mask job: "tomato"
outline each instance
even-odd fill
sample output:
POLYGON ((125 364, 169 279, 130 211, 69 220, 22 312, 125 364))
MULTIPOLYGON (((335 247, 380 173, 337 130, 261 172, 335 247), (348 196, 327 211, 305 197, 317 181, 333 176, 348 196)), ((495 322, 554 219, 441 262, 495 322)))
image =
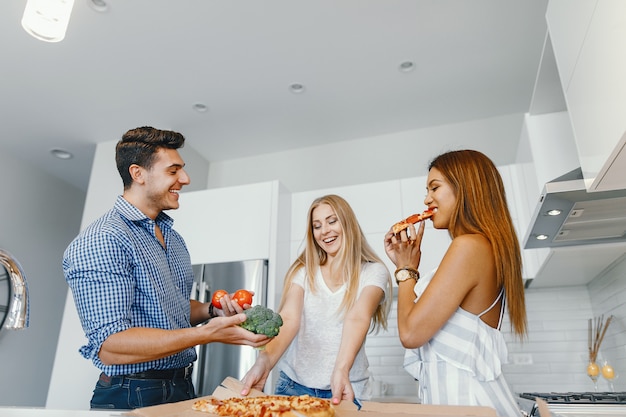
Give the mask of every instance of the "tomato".
POLYGON ((246 304, 247 304, 251 305, 252 303, 253 296, 249 291, 242 289, 240 289, 235 292, 232 299, 234 300, 242 307, 246 304))
POLYGON ((229 293, 225 290, 220 289, 220 290, 215 291, 212 298, 212 305, 217 308, 221 309, 222 307, 220 301, 220 300, 223 296, 228 294, 229 293))

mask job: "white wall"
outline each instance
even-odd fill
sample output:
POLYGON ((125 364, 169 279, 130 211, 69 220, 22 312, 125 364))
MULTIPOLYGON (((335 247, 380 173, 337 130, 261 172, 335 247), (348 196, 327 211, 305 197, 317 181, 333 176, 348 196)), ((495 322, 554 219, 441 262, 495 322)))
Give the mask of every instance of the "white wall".
POLYGON ((524 114, 513 114, 503 116, 435 127, 345 141, 332 145, 327 145, 212 163, 209 168, 209 188, 238 185, 278 179, 292 192, 375 182, 424 175, 429 161, 441 152, 466 148, 467 143, 479 144, 474 148, 485 153, 499 166, 514 163, 517 150, 515 146, 502 146, 502 142, 509 144, 518 142, 523 121, 524 114))
POLYGON ((82 191, 51 176, 37 167, 12 158, 5 150, 0 152, 0 165, 3 169, 2 182, 2 196, 0 207, 0 247, 16 257, 24 270, 29 290, 30 304, 30 325, 27 329, 15 331, 0 329, 0 359, 2 374, 0 381, 0 406, 44 406, 55 353, 67 287, 62 272, 61 261, 63 251, 78 231, 85 196, 82 191))

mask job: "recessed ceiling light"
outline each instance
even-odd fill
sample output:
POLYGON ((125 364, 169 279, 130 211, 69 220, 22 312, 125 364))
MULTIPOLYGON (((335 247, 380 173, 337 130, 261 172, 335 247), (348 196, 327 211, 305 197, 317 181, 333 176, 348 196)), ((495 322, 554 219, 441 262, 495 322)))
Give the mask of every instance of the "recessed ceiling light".
POLYGON ((289 85, 289 91, 290 91, 295 94, 300 94, 304 92, 305 91, 305 87, 303 84, 299 83, 293 83, 289 85))
POLYGON ((198 112, 201 113, 207 112, 209 109, 207 105, 202 103, 196 103, 192 105, 192 107, 193 109, 198 112))
POLYGON ((405 61, 401 63, 398 68, 401 72, 409 72, 413 70, 414 70, 415 66, 414 62, 410 61, 405 61))
POLYGON ((99 12, 104 12, 108 11, 109 7, 108 3, 104 0, 86 0, 90 7, 96 11, 99 12))
POLYGON ((561 214, 563 212, 559 209, 554 209, 547 211, 547 213, 546 214, 550 216, 557 216, 561 214))
POLYGON ((65 160, 73 158, 73 154, 71 152, 61 149, 53 149, 49 152, 57 158, 61 159, 65 159, 65 160))
POLYGON ((542 234, 540 234, 536 236, 536 239, 539 240, 544 240, 548 239, 548 235, 542 234))

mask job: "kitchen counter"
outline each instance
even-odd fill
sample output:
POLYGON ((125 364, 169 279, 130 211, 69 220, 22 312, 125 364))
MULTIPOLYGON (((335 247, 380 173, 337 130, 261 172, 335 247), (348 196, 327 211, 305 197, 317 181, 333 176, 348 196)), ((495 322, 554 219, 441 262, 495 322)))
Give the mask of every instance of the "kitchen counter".
MULTIPOLYGON (((0 407, 0 416, 3 417, 122 417, 125 410, 67 410, 51 409, 39 407, 0 407)), ((372 398, 372 401, 387 403, 419 403, 418 398, 409 396, 402 397, 396 396, 385 396, 383 397, 372 398)))
POLYGON ((0 416, 5 417, 119 417, 123 415, 124 410, 113 410, 109 411, 105 410, 64 410, 30 407, 0 407, 0 416))
POLYGON ((374 397, 369 400, 373 402, 388 403, 402 403, 419 404, 420 402, 418 397, 408 396, 385 396, 381 397, 374 397))

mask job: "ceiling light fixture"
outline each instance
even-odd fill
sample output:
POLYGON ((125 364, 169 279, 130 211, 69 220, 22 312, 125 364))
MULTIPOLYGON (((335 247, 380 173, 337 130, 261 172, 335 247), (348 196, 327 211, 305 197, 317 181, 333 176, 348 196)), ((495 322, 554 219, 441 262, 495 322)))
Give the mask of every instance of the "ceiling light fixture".
POLYGON ((28 0, 26 5, 21 23, 26 32, 37 39, 48 42, 58 42, 64 39, 74 2, 74 0, 28 0))
POLYGON ((536 239, 539 240, 544 240, 548 239, 549 236, 544 234, 540 234, 536 236, 536 239))
POLYGON ((73 154, 71 152, 61 149, 56 148, 58 149, 51 149, 50 153, 57 158, 66 160, 69 159, 73 158, 73 154))
POLYGON ((401 63, 398 68, 401 72, 409 72, 413 70, 414 70, 415 66, 414 62, 410 61, 405 61, 401 63))
POLYGON ((552 209, 548 211, 547 212, 546 214, 550 216, 557 216, 561 214, 563 212, 559 209, 552 209))
POLYGON ((192 105, 193 110, 197 111, 195 112, 203 113, 208 111, 209 109, 207 105, 202 103, 196 103, 192 105))
POLYGON ((305 87, 303 84, 297 83, 293 83, 289 85, 289 91, 290 91, 295 94, 300 94, 304 92, 305 91, 305 87))
POLYGON ((90 6, 93 9, 98 12, 102 13, 108 11, 109 6, 107 2, 104 0, 87 0, 87 2, 90 6))

